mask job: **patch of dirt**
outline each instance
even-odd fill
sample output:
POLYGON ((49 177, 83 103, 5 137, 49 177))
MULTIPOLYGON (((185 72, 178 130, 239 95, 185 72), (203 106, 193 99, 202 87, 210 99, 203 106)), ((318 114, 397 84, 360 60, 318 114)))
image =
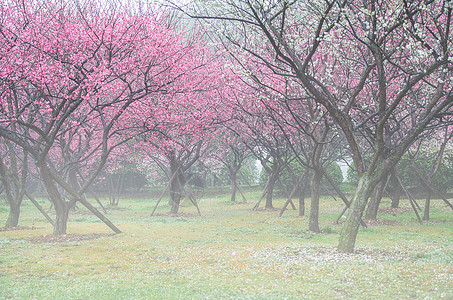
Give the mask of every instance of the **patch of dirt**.
MULTIPOLYGON (((398 226, 403 224, 402 222, 398 221, 382 219, 383 218, 379 218, 375 220, 363 220, 368 227, 369 225, 376 226, 381 225, 392 226, 398 226)), ((340 226, 344 226, 342 225, 346 222, 344 220, 340 220, 338 223, 332 222, 331 225, 340 226)))
POLYGON ((77 210, 73 211, 71 211, 70 210, 69 215, 93 215, 93 213, 89 211, 83 210, 77 210))
POLYGON ((0 232, 10 231, 21 230, 32 230, 41 229, 37 227, 20 226, 16 226, 18 227, 0 227, 0 232))
POLYGON ((237 201, 231 202, 233 201, 227 201, 229 202, 225 202, 225 204, 235 205, 239 205, 250 204, 249 202, 237 201))
POLYGON ((337 232, 333 230, 328 229, 326 230, 324 229, 320 229, 320 232, 315 232, 307 230, 302 230, 292 231, 289 233, 295 236, 309 239, 311 239, 315 237, 313 236, 324 234, 336 234, 337 232))
MULTIPOLYGON (((70 215, 94 215, 91 211, 82 209, 77 209, 69 212, 70 215)), ((115 206, 108 206, 106 207, 107 213, 109 210, 114 211, 126 211, 131 209, 115 206)), ((104 213, 102 209, 100 208, 96 208, 103 213, 104 213)))
POLYGON ((112 236, 116 234, 98 234, 94 233, 92 234, 64 234, 59 236, 49 235, 27 238, 26 240, 30 242, 35 244, 48 243, 58 243, 71 242, 89 240, 93 240, 98 239, 102 237, 112 236))
POLYGON ((282 209, 274 208, 269 208, 261 207, 263 208, 259 208, 254 211, 279 211, 282 209))
POLYGON ((453 222, 453 220, 443 219, 440 220, 436 219, 430 219, 429 221, 425 221, 425 220, 422 222, 427 223, 448 223, 453 222))
POLYGON ((290 234, 294 236, 303 238, 308 239, 312 239, 316 233, 308 231, 309 230, 300 230, 296 231, 291 231, 290 234))
POLYGON ((396 208, 389 207, 385 208, 381 208, 377 211, 380 213, 389 214, 393 216, 396 216, 403 213, 411 212, 413 210, 410 208, 396 208))
POLYGON ((403 224, 399 221, 392 220, 388 220, 379 218, 375 220, 364 220, 364 222, 368 225, 381 225, 394 226, 398 226, 403 224))
POLYGON ((200 216, 198 215, 197 215, 186 213, 179 213, 175 214, 169 213, 157 213, 152 216, 159 217, 169 217, 174 218, 178 217, 191 218, 195 218, 200 216))
MULTIPOLYGON (((120 207, 113 205, 107 205, 106 208, 107 212, 108 210, 123 211, 129 210, 128 208, 120 207)), ((105 208, 105 205, 104 206, 105 208)))

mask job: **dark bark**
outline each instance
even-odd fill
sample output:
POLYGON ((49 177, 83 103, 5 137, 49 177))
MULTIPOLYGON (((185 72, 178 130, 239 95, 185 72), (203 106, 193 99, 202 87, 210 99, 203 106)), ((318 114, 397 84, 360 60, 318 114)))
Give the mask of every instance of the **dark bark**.
POLYGON ((10 208, 9 213, 7 220, 5 224, 5 227, 9 228, 13 227, 17 227, 19 222, 20 212, 20 204, 18 204, 14 201, 10 201, 9 204, 10 208))
POLYGON ((27 164, 26 159, 24 159, 23 171, 23 175, 20 182, 17 176, 19 176, 17 166, 16 158, 12 159, 12 165, 14 174, 11 174, 11 171, 5 165, 1 159, 0 162, 0 181, 3 186, 4 192, 6 196, 6 200, 10 208, 8 217, 5 224, 5 227, 9 228, 18 226, 19 222, 20 212, 21 205, 23 200, 25 189, 25 178, 27 170, 27 164))
POLYGON ((234 173, 230 174, 231 180, 231 190, 232 188, 231 202, 236 202, 237 184, 237 174, 234 173))
MULTIPOLYGON (((170 183, 169 188, 170 198, 169 203, 171 207, 170 213, 174 214, 178 213, 182 197, 183 192, 187 182, 185 174, 198 160, 200 157, 202 142, 200 141, 195 144, 191 148, 182 150, 178 153, 177 151, 173 151, 166 155, 169 161, 170 167, 170 183)), ((193 202, 193 198, 189 200, 193 202)), ((195 202, 194 205, 198 208, 195 202)))
POLYGON ((376 175, 372 176, 368 173, 364 173, 359 179, 359 181, 354 198, 352 201, 350 208, 349 213, 341 232, 338 248, 339 251, 344 252, 351 253, 353 252, 357 234, 364 210, 368 200, 374 188, 373 188, 376 183, 376 175))
POLYGON ((298 191, 299 201, 299 216, 302 217, 305 215, 305 193, 306 181, 303 186, 299 187, 299 193, 298 191))
POLYGON ((168 182, 161 194, 157 201, 155 206, 151 214, 151 216, 153 216, 158 207, 160 202, 169 188, 172 181, 175 176, 176 178, 176 173, 174 173, 168 182))
POLYGON ((53 234, 56 236, 66 234, 68 218, 69 210, 71 205, 64 200, 61 195, 52 179, 51 172, 48 167, 44 162, 38 162, 37 166, 40 172, 42 181, 50 200, 54 207, 56 216, 56 219, 54 223, 54 227, 53 234))
POLYGON ((401 188, 398 179, 398 170, 396 166, 392 169, 391 173, 390 178, 393 190, 391 194, 391 207, 394 208, 398 208, 399 206, 400 199, 401 195, 401 188))
MULTIPOLYGON (((313 232, 320 233, 319 224, 319 210, 320 194, 321 182, 323 175, 323 168, 321 164, 321 160, 323 149, 324 147, 322 143, 319 143, 313 140, 314 145, 314 149, 312 157, 312 169, 313 173, 310 185, 311 191, 310 219, 309 220, 309 230, 313 232)), ((320 141, 324 141, 326 139, 328 130, 328 126, 327 125, 323 133, 319 132, 319 127, 317 134, 320 141)))
POLYGON ((322 176, 322 172, 319 170, 314 169, 312 177, 310 187, 311 185, 311 203, 310 210, 309 229, 310 231, 318 233, 320 232, 318 219, 319 221, 319 210, 320 192, 320 188, 322 176))
POLYGON ((57 206, 55 206, 56 215, 56 219, 54 223, 54 226, 53 235, 57 236, 68 233, 67 232, 67 227, 68 219, 69 209, 70 208, 65 205, 63 206, 62 206, 57 209, 57 206))
POLYGON ((12 188, 9 181, 5 176, 6 176, 2 169, 0 173, 1 179, 6 196, 6 200, 9 205, 10 208, 8 218, 5 224, 5 227, 9 228, 18 226, 20 211, 21 199, 16 199, 13 194, 12 188))
POLYGON ((170 213, 172 214, 176 214, 178 213, 181 200, 182 196, 182 188, 177 176, 175 180, 173 180, 170 186, 170 202, 171 208, 170 213))
MULTIPOLYGON (((121 233, 121 231, 107 218, 98 210, 86 200, 76 191, 74 190, 72 186, 67 183, 60 177, 49 169, 45 170, 46 171, 52 180, 53 180, 73 197, 72 202, 68 203, 68 211, 74 205, 76 201, 80 202, 83 205, 103 222, 116 233, 121 233)), ((84 190, 82 187, 82 191, 84 190)))
POLYGON ((182 196, 185 180, 184 171, 183 173, 182 168, 175 158, 170 159, 170 168, 173 180, 171 180, 169 189, 170 195, 170 207, 171 205, 170 214, 176 214, 178 213, 182 196), (175 177, 172 175, 176 173, 175 177))
POLYGON ((121 174, 118 174, 116 182, 111 174, 108 183, 110 198, 109 196, 109 201, 110 205, 114 206, 118 206, 120 197, 123 189, 124 179, 124 173, 119 173, 121 174))
POLYGON ((273 171, 271 174, 269 178, 269 182, 267 186, 266 201, 265 208, 268 209, 273 209, 273 191, 276 183, 278 179, 278 172, 275 172, 273 167, 273 171))
POLYGON ((302 182, 299 181, 298 183, 297 190, 298 197, 299 207, 298 215, 301 217, 305 216, 305 204, 306 190, 308 183, 308 170, 305 172, 304 172, 301 178, 302 180, 302 182))
POLYGON ((384 178, 380 181, 379 182, 374 189, 373 193, 369 202, 368 205, 365 215, 365 219, 370 220, 376 220, 379 206, 383 195, 383 193, 385 186, 386 180, 386 176, 384 176, 384 178))
POLYGON ((302 217, 305 215, 305 197, 304 195, 300 195, 299 198, 299 216, 302 217))
MULTIPOLYGON (((338 223, 340 219, 344 214, 351 204, 344 194, 340 189, 338 186, 324 168, 321 170, 323 171, 323 175, 327 180, 331 186, 336 192, 339 195, 343 202, 346 206, 343 210, 339 217, 337 219, 336 223, 338 223)), ((366 228, 367 226, 361 219, 360 223, 362 226, 366 228)))

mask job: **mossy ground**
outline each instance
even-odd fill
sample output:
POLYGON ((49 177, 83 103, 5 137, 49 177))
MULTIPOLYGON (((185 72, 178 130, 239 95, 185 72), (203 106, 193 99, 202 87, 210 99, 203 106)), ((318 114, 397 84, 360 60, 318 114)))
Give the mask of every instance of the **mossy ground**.
MULTIPOLYGON (((382 210, 379 222, 360 230, 355 253, 350 255, 339 253, 335 250, 341 226, 334 223, 342 208, 341 203, 328 198, 322 198, 320 225, 324 233, 316 234, 306 231, 309 219, 298 217, 296 211, 289 210, 279 219, 277 211, 251 210, 260 192, 248 192, 249 204, 229 204, 227 194, 205 197, 199 203, 203 216, 199 216, 187 200, 181 209, 182 215, 175 217, 165 216, 169 208, 162 204, 158 211, 159 216, 149 216, 157 199, 121 199, 118 208, 110 209, 107 215, 124 233, 111 236, 109 228, 81 208, 70 215, 68 234, 81 234, 91 239, 85 240, 75 235, 56 242, 44 236, 53 232, 51 227, 29 202, 24 203, 20 222, 21 230, 0 231, 0 298, 23 299, 171 299, 243 299, 358 298, 362 299, 413 298, 453 298, 453 212, 441 201, 433 200, 432 221, 419 225, 406 199, 402 201, 402 208, 398 211, 382 210)), ((0 201, 0 222, 4 223, 7 216, 6 204, 0 201)), ((275 207, 282 207, 285 199, 275 199, 275 207)), ((389 200, 385 199, 381 207, 389 207, 389 200)), ((45 201, 41 200, 42 205, 49 206, 45 201)))

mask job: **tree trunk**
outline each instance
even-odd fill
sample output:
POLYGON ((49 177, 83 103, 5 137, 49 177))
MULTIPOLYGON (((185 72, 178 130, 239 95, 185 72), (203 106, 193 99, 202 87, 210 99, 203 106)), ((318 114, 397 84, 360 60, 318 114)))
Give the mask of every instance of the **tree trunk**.
POLYGON ((277 172, 273 169, 269 179, 269 182, 267 188, 266 201, 265 208, 268 209, 273 209, 273 193, 274 187, 278 177, 278 172, 277 172))
POLYGON ((399 206, 400 199, 401 195, 401 190, 397 175, 398 171, 396 165, 392 170, 390 179, 392 184, 393 192, 391 196, 391 207, 394 208, 398 208, 399 206))
POLYGON ((9 181, 2 177, 2 182, 6 196, 6 200, 9 205, 10 208, 9 213, 7 221, 6 219, 5 227, 9 228, 18 226, 19 219, 20 213, 20 208, 22 200, 23 199, 15 199, 15 197, 13 194, 12 187, 9 182, 9 181))
POLYGON ((366 173, 360 177, 356 192, 350 207, 348 216, 342 229, 339 241, 338 250, 342 252, 351 253, 354 251, 354 247, 359 227, 365 207, 367 203, 368 199, 373 191, 377 176, 375 175, 371 176, 370 174, 366 173))
POLYGON ((322 173, 318 170, 314 170, 314 171, 311 182, 311 203, 310 210, 309 229, 310 231, 318 233, 320 232, 318 220, 319 220, 319 210, 320 192, 320 188, 322 176, 322 173))
POLYGON ((182 196, 182 188, 180 184, 178 176, 176 176, 174 180, 172 182, 170 186, 170 202, 171 208, 170 213, 172 214, 176 214, 178 213, 181 200, 182 196))
POLYGON ((301 187, 299 187, 299 194, 298 192, 299 200, 299 216, 302 217, 305 215, 305 185, 301 187))
POLYGON ((171 205, 170 214, 177 214, 179 210, 181 200, 185 181, 184 177, 184 173, 179 163, 178 163, 174 157, 170 162, 170 166, 171 174, 173 179, 171 180, 169 192, 170 192, 170 207, 171 205), (173 175, 176 173, 175 177, 173 175))
POLYGON ((53 235, 58 236, 64 234, 66 234, 67 230, 68 217, 69 211, 69 206, 65 205, 61 206, 55 206, 56 215, 56 219, 54 225, 53 235))
POLYGON ((110 175, 108 181, 109 199, 109 204, 112 206, 114 206, 116 201, 115 200, 114 186, 113 182, 112 175, 110 175))
POLYGON ((376 220, 379 206, 380 203, 383 195, 383 193, 385 186, 386 180, 386 176, 384 176, 384 177, 375 187, 371 198, 368 204, 368 206, 365 215, 365 219, 370 220, 376 220))
POLYGON ((23 194, 21 190, 20 182, 12 182, 15 180, 11 176, 7 176, 8 171, 6 166, 4 164, 0 159, 0 183, 6 196, 6 201, 9 205, 10 208, 8 218, 5 223, 5 227, 9 228, 18 226, 19 219, 20 215, 20 209, 23 198, 23 194))
POLYGON ((235 174, 231 174, 231 190, 232 188, 231 202, 236 202, 237 183, 237 175, 235 174))
POLYGON ((432 192, 428 191, 428 194, 425 201, 424 213, 423 220, 425 221, 429 221, 430 217, 430 207, 431 193, 432 192))
POLYGON ((8 228, 17 227, 18 225, 20 214, 20 204, 15 203, 14 201, 10 201, 9 204, 10 208, 8 218, 6 221, 5 227, 8 228))
POLYGON ((118 206, 120 197, 122 192, 122 189, 124 181, 124 172, 123 174, 122 172, 118 174, 116 182, 115 182, 114 178, 114 174, 110 174, 108 183, 109 191, 109 195, 110 193, 109 201, 110 205, 114 206, 118 206))
POLYGON ((67 211, 75 204, 76 200, 82 204, 117 234, 122 232, 99 211, 86 200, 76 191, 73 188, 73 187, 56 174, 51 171, 44 163, 38 161, 37 166, 40 170, 43 180, 41 181, 45 182, 50 179, 54 181, 71 195, 73 199, 70 203, 60 202, 56 200, 62 200, 59 193, 52 181, 50 181, 51 185, 48 185, 48 194, 52 196, 51 201, 53 200, 55 204, 59 203, 67 206, 67 211))
POLYGON ((54 229, 53 234, 56 236, 66 234, 67 225, 68 219, 68 215, 70 207, 68 203, 63 200, 56 186, 53 181, 51 176, 51 172, 46 164, 42 162, 37 164, 39 169, 43 184, 52 203, 55 209, 56 217, 54 224, 54 229))

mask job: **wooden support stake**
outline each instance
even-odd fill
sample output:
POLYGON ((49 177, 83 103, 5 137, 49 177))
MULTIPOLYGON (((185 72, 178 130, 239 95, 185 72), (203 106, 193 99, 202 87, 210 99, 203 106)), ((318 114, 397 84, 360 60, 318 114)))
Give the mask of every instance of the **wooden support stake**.
POLYGON ((246 199, 242 190, 239 185, 237 185, 237 189, 238 189, 242 196, 244 204, 245 203, 247 203, 247 199, 246 199))
POLYGON ((413 199, 412 195, 410 193, 402 183, 401 179, 398 177, 397 176, 398 182, 399 180, 400 185, 408 197, 412 208, 415 213, 420 224, 422 224, 422 220, 419 215, 417 209, 414 204, 413 202, 416 202, 413 199))
POLYGON ((344 215, 348 208, 349 207, 345 206, 342 211, 338 218, 337 217, 336 224, 340 223, 339 222, 339 221, 343 215, 344 215))
POLYGON ((270 178, 269 178, 265 186, 262 194, 258 202, 257 202, 252 210, 257 210, 262 200, 267 193, 267 188, 269 184, 270 178))
POLYGON ((300 188, 300 183, 306 175, 308 172, 308 170, 307 170, 303 172, 303 173, 299 178, 291 193, 288 198, 288 199, 285 203, 285 204, 280 212, 279 217, 281 217, 286 209, 286 208, 290 201, 292 202, 291 199, 294 195, 298 188, 300 188))
POLYGON ((54 226, 54 222, 53 221, 50 217, 38 202, 26 191, 25 190, 25 194, 29 199, 37 208, 41 213, 49 222, 53 226, 54 226))
MULTIPOLYGON (((107 212, 105 208, 102 204, 97 196, 93 190, 89 187, 87 189, 92 195, 95 199, 97 203, 98 203, 105 214, 107 213, 107 212)), ((85 180, 83 175, 82 174, 78 168, 77 171, 77 172, 81 179, 84 180, 85 180)), ((81 186, 80 182, 79 181, 79 186, 81 186)))
MULTIPOLYGON (((290 199, 293 198, 289 196, 291 196, 288 192, 288 191, 280 178, 279 176, 278 180, 284 191, 289 200, 289 204, 291 204, 293 210, 296 210, 296 208, 292 200, 290 199)), ((294 188, 293 189, 294 191, 294 188)))
POLYGON ((72 186, 67 183, 59 176, 50 169, 49 168, 49 172, 50 174, 52 179, 54 180, 63 188, 73 197, 79 202, 82 204, 102 221, 110 228, 116 233, 121 233, 121 230, 117 227, 107 218, 98 210, 80 195, 72 186))
MULTIPOLYGON (((183 191, 192 203, 197 209, 199 215, 201 216, 201 213, 198 205, 195 198, 193 197, 188 193, 187 192, 183 186, 183 191)), ((193 195, 193 192, 192 193, 193 195)))
MULTIPOLYGON (((334 188, 335 191, 340 197, 346 206, 348 208, 349 208, 351 204, 344 194, 339 188, 336 183, 335 183, 331 177, 324 168, 321 168, 322 171, 324 175, 328 181, 330 185, 334 188)), ((360 224, 364 227, 367 228, 367 227, 366 223, 362 220, 360 220, 360 224)), ((346 210, 344 210, 344 211, 340 217, 346 212, 346 210)))
POLYGON ((173 175, 172 175, 160 196, 154 208, 152 214, 151 212, 151 216, 153 216, 159 204, 169 187, 172 181, 178 172, 180 167, 179 167, 173 175))
POLYGON ((95 198, 96 201, 100 206, 104 213, 107 213, 107 211, 103 205, 100 200, 94 192, 94 191, 91 190, 91 188, 88 188, 88 191, 92 194, 93 198, 95 198))
POLYGON ((415 172, 417 176, 424 184, 430 191, 430 192, 439 197, 453 210, 453 205, 440 193, 439 193, 432 188, 432 187, 426 180, 422 175, 418 169, 413 166, 411 166, 411 169, 415 172))

